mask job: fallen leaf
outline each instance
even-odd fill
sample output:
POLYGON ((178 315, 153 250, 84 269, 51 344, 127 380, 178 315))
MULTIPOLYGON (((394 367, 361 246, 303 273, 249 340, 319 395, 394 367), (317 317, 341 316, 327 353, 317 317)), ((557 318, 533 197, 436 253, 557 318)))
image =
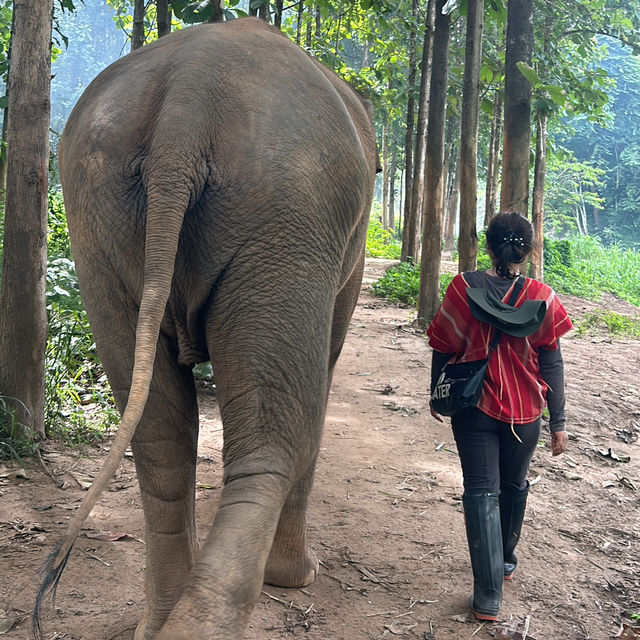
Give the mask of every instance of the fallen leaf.
POLYGON ((197 483, 196 484, 196 489, 203 489, 205 490, 210 489, 214 489, 218 488, 214 485, 207 484, 199 482, 197 483))
POLYGON ((41 512, 44 511, 51 510, 53 507, 53 505, 43 505, 45 506, 33 507, 33 510, 41 512))
POLYGON ((454 615, 450 617, 451 620, 456 622, 465 623, 469 622, 471 619, 471 614, 467 613, 467 614, 454 615))
POLYGON ((92 484, 94 477, 92 476, 69 472, 72 477, 73 477, 83 490, 88 490, 92 484))
POLYGON ((19 619, 18 617, 13 617, 7 616, 5 612, 0 609, 0 635, 4 635, 10 631, 19 619))
POLYGON ((10 469, 0 468, 0 478, 5 478, 11 480, 15 480, 19 478, 24 479, 30 479, 26 472, 24 468, 10 469))
POLYGON ((83 534, 88 538, 103 541, 115 542, 125 540, 134 540, 142 543, 142 540, 130 534, 124 533, 114 533, 110 531, 100 531, 98 532, 91 532, 83 534))
POLYGON ((624 428, 616 431, 616 433, 618 438, 627 444, 631 444, 631 443, 636 441, 639 437, 636 431, 624 428))
POLYGON ((633 491, 636 491, 636 487, 633 483, 628 477, 622 476, 618 476, 617 479, 619 484, 633 491))
POLYGON ((404 635, 408 634, 410 630, 418 625, 415 623, 400 623, 396 620, 394 620, 391 625, 384 625, 384 628, 388 630, 391 634, 396 635, 404 635))
POLYGON ((612 451, 612 447, 607 449, 598 449, 597 452, 604 457, 609 458, 615 461, 619 462, 626 463, 630 461, 630 457, 628 456, 620 455, 612 451))
POLYGON ((564 470, 563 473, 564 477, 570 480, 575 481, 580 480, 583 478, 579 474, 564 470))

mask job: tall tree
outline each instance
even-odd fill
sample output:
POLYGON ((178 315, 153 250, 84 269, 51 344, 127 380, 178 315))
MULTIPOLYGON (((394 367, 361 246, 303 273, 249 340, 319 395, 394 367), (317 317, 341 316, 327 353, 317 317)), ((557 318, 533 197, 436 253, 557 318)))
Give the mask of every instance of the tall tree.
POLYGON ((427 138, 424 214, 425 218, 421 260, 420 287, 418 305, 418 321, 424 325, 429 323, 435 314, 440 302, 440 273, 442 228, 443 178, 446 102, 447 98, 448 64, 451 19, 449 14, 442 13, 447 0, 436 0, 434 37, 427 138))
POLYGON ((446 203, 447 208, 445 217, 446 223, 444 234, 444 249, 447 251, 453 251, 455 247, 455 227, 458 216, 459 206, 460 182, 460 145, 458 145, 456 151, 456 159, 452 175, 450 174, 450 189, 446 203))
POLYGON ((459 272, 475 270, 476 264, 478 242, 476 228, 477 204, 477 144, 480 76, 482 57, 482 44, 484 0, 467 3, 467 14, 464 79, 461 123, 460 156, 460 221, 458 241, 459 257, 459 272))
POLYGON ((282 16, 284 8, 284 0, 275 0, 275 7, 274 26, 280 29, 282 24, 282 16))
POLYGON ((524 64, 530 67, 533 47, 533 0, 509 0, 508 5, 507 31, 505 61, 504 133, 503 144, 502 179, 500 205, 501 211, 515 211, 528 216, 529 172, 530 141, 531 135, 530 119, 531 109, 531 85, 528 79, 520 72, 519 65, 524 64))
POLYGON ((434 40, 433 36, 436 0, 428 0, 421 64, 421 75, 414 161, 409 213, 405 212, 401 253, 401 260, 410 259, 417 263, 419 249, 420 223, 423 209, 425 176, 427 125, 429 114, 429 100, 434 40))
POLYGON ((158 38, 168 35, 171 31, 171 11, 169 7, 169 0, 157 0, 156 8, 157 22, 157 28, 158 38))
MULTIPOLYGON (((0 138, 0 205, 4 204, 5 198, 7 166, 6 144, 9 112, 8 109, 8 97, 4 96, 3 100, 4 104, 2 110, 2 134, 0 138)), ((11 53, 11 37, 13 33, 15 18, 14 12, 12 12, 8 40, 2 43, 2 49, 6 49, 6 65, 10 65, 11 53)), ((7 78, 6 91, 7 95, 9 91, 9 83, 7 78)), ((9 27, 8 23, 2 27, 9 27)))
POLYGON ((392 128, 391 145, 391 158, 389 168, 388 208, 388 212, 386 218, 387 224, 387 228, 393 230, 395 226, 396 189, 395 187, 396 181, 398 142, 397 138, 398 130, 397 123, 394 122, 391 127, 392 128))
POLYGON ((389 200, 389 127, 386 117, 382 124, 381 138, 382 172, 382 223, 385 229, 388 227, 388 219, 387 219, 389 200))
POLYGON ((10 92, 9 99, 10 118, 7 134, 8 156, 2 272, 0 296, 0 393, 16 412, 19 421, 34 433, 44 434, 44 363, 47 335, 45 300, 46 274, 46 245, 48 202, 47 194, 49 151, 50 88, 51 68, 52 0, 15 0, 11 67, 9 71, 10 92))
POLYGON ((532 223, 534 231, 534 241, 529 264, 529 275, 538 280, 542 280, 544 275, 543 268, 543 262, 544 232, 543 228, 544 216, 544 202, 546 162, 547 113, 542 109, 538 109, 536 116, 536 143, 533 193, 532 198, 532 223))
POLYGON ((502 100, 500 91, 496 90, 494 93, 494 97, 491 120, 487 166, 484 226, 486 227, 497 212, 496 204, 497 198, 500 160, 500 152, 502 132, 502 100))
POLYGON ((145 10, 145 0, 134 0, 134 5, 133 20, 131 38, 131 51, 135 50, 141 47, 145 44, 145 32, 144 28, 145 10))
POLYGON ((418 24, 417 20, 418 0, 411 0, 411 18, 409 48, 409 73, 407 82, 408 86, 405 133, 405 191, 403 213, 404 220, 408 217, 411 209, 412 184, 413 172, 413 149, 415 125, 415 100, 414 96, 417 68, 417 32, 418 24))

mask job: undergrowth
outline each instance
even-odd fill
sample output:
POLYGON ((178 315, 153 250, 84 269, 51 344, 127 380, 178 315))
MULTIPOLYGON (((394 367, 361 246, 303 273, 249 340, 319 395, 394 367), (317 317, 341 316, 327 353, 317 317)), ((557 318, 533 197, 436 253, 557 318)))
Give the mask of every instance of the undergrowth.
POLYGON ((110 389, 100 363, 80 294, 66 227, 66 220, 61 191, 55 190, 49 194, 49 218, 47 288, 47 313, 49 325, 49 334, 45 363, 45 425, 47 434, 61 440, 67 444, 78 445, 98 441, 104 437, 106 429, 117 424, 119 418, 110 389))
POLYGON ((581 336, 590 335, 601 335, 605 334, 620 338, 636 338, 640 339, 640 316, 634 317, 620 314, 607 310, 602 309, 587 313, 583 319, 576 324, 576 334, 581 336))
POLYGON ((0 460, 15 459, 21 462, 23 457, 33 455, 37 449, 37 444, 28 438, 28 431, 26 427, 20 423, 17 417, 15 409, 6 401, 10 399, 4 396, 0 396, 0 460))
MULTIPOLYGON (((605 291, 640 307, 640 254, 628 249, 623 249, 615 245, 605 248, 597 239, 590 237, 578 237, 570 240, 555 240, 545 239, 544 254, 544 268, 545 280, 558 294, 570 294, 585 299, 600 300, 605 291)), ((392 301, 415 305, 419 294, 419 267, 409 262, 404 262, 390 267, 382 278, 372 285, 374 294, 392 301)), ((578 325, 579 333, 607 333, 620 337, 640 337, 639 319, 607 311, 599 311, 587 315, 578 325)), ((481 233, 479 237, 478 269, 488 269, 491 265, 486 250, 486 237, 481 233)), ((441 274, 441 294, 443 294, 454 274, 441 274)))
POLYGON ((401 253, 401 243, 398 239, 393 231, 389 229, 385 229, 378 218, 372 216, 369 223, 366 242, 366 252, 369 257, 391 259, 400 259, 401 253))
MULTIPOLYGON (((385 298, 392 302, 400 302, 412 306, 416 306, 419 293, 420 275, 420 267, 416 265, 411 261, 405 261, 393 266, 385 271, 385 275, 376 282, 371 285, 375 295, 385 298)), ((443 296, 445 291, 455 274, 447 273, 443 273, 440 277, 440 295, 443 296)))

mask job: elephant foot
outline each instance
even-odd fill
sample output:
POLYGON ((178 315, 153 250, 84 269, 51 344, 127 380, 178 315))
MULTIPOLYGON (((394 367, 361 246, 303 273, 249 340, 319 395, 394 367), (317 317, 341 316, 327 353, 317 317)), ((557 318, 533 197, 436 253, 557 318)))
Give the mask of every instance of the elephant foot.
POLYGON ((312 583, 316 578, 319 566, 317 558, 314 552, 309 547, 300 554, 290 553, 281 553, 274 547, 271 552, 265 569, 264 582, 271 585, 287 588, 295 588, 304 587, 312 583))
POLYGON ((168 617, 168 613, 163 615, 157 614, 152 612, 146 607, 144 614, 137 627, 132 640, 154 640, 158 635, 168 617))

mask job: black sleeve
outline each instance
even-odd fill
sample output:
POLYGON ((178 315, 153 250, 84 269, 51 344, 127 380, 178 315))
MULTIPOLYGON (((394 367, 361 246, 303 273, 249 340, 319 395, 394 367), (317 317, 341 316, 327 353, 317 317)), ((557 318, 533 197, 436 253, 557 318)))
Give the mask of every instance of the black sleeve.
POLYGON ((540 349, 538 356, 539 369, 541 377, 548 387, 547 394, 547 404, 550 416, 550 431, 556 432, 565 430, 565 402, 564 379, 564 369, 562 356, 558 340, 558 348, 554 350, 548 350, 540 349))
POLYGON ((454 354, 448 354, 434 350, 432 351, 431 374, 430 392, 433 393, 433 392, 441 371, 445 364, 452 358, 454 354))

